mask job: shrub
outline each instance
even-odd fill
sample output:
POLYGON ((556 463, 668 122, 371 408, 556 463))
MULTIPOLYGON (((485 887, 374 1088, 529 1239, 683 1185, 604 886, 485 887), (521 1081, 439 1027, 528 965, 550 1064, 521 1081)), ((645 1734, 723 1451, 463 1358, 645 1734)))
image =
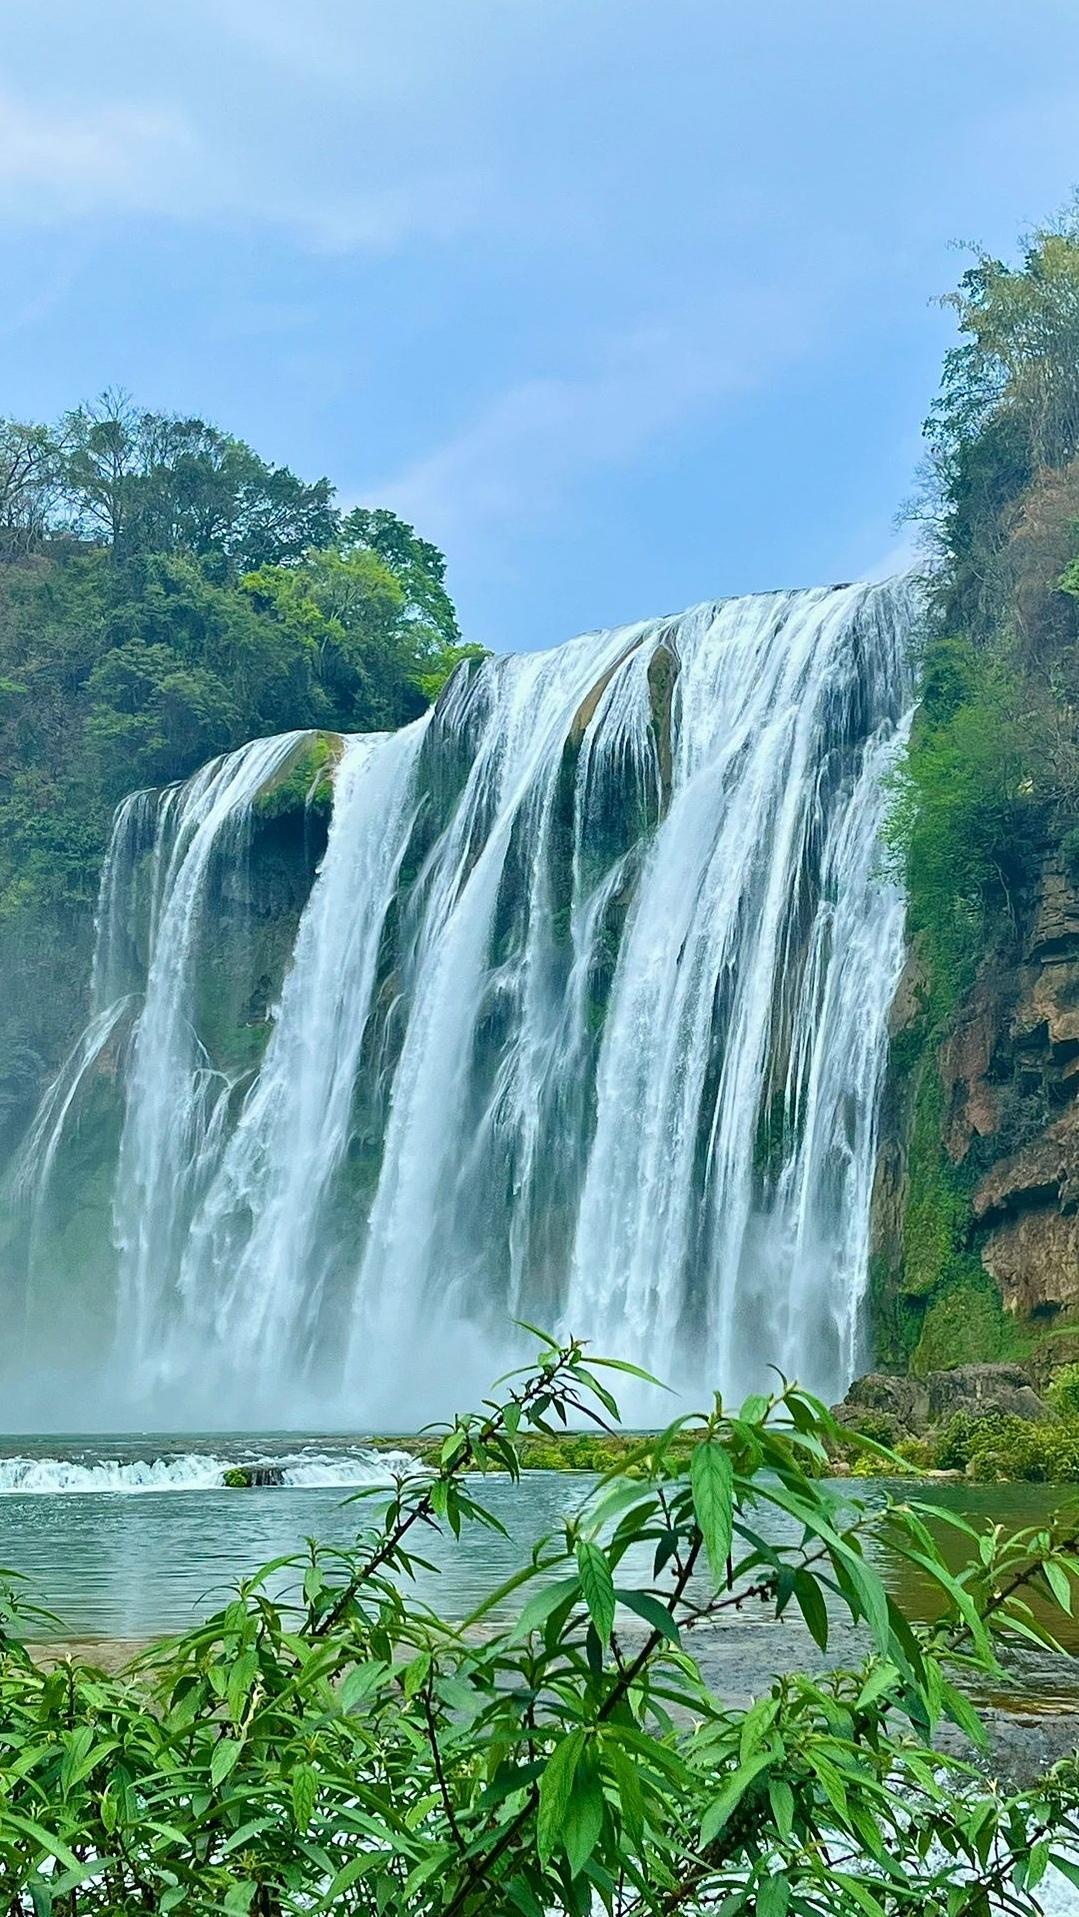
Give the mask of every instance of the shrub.
POLYGON ((1007 1416, 993 1419, 992 1428, 976 1432, 971 1445, 967 1473, 977 1481, 996 1482, 1014 1480, 1045 1482, 1052 1478, 1052 1446, 1047 1426, 1007 1416))
POLYGON ((975 1540, 961 1581, 949 1570, 919 1509, 877 1500, 870 1509, 828 1490, 810 1474, 842 1432, 825 1406, 793 1386, 728 1413, 720 1403, 626 1449, 586 1503, 462 1620, 447 1621, 410 1593, 416 1537, 496 1522, 477 1500, 477 1473, 519 1470, 518 1431, 549 1433, 548 1416, 616 1418, 609 1362, 547 1341, 537 1367, 504 1383, 502 1396, 445 1429, 432 1470, 401 1479, 351 1549, 309 1549, 246 1580, 225 1610, 116 1678, 73 1660, 48 1673, 20 1645, 21 1599, 12 1593, 0 1621, 0 1865, 5 1917, 116 1917, 139 1909, 195 1917, 296 1917, 322 1909, 348 1917, 540 1917, 685 1916, 721 1908, 726 1917, 986 1912, 1005 1901, 1013 1917, 1035 1917, 1051 1839, 1079 1838, 1072 1766, 1014 1797, 932 1746, 942 1718, 979 1741, 980 1721, 953 1682, 956 1669, 997 1678, 996 1642, 1049 1635, 1023 1602, 1029 1584, 1062 1603, 1079 1580, 1075 1522, 975 1540), (778 1616, 793 1604, 823 1652, 836 1612, 864 1629, 869 1650, 857 1668, 782 1673, 745 1709, 714 1693, 692 1654, 696 1626, 718 1627, 751 1605, 778 1616), (872 1535, 934 1576, 943 1607, 932 1624, 908 1619, 874 1570, 872 1535))
POLYGON ((975 1446, 999 1436, 1004 1414, 993 1412, 981 1414, 957 1412, 941 1428, 932 1441, 932 1461, 935 1468, 965 1470, 971 1459, 975 1446))
POLYGON ((895 1419, 887 1413, 872 1409, 867 1409, 858 1413, 850 1427, 862 1435, 881 1445, 894 1446, 897 1435, 897 1427, 895 1419))
POLYGON ((1053 1410, 1062 1417, 1079 1420, 1079 1363, 1071 1363, 1064 1366, 1054 1374, 1048 1392, 1048 1400, 1053 1410))
POLYGON ((974 1480, 982 1482, 1019 1481, 1061 1483, 1079 1481, 1079 1418, 1052 1418, 1036 1422, 996 1411, 978 1415, 956 1413, 937 1435, 932 1447, 933 1464, 938 1468, 965 1470, 974 1480))

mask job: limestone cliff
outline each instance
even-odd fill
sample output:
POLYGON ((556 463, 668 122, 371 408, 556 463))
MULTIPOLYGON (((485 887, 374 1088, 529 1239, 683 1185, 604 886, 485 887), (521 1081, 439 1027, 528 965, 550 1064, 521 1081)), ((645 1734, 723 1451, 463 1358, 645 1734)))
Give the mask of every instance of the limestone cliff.
POLYGON ((942 1365, 1023 1357, 1039 1375, 1079 1349, 1079 890, 1055 858, 1042 866, 1023 923, 1005 929, 1000 954, 988 957, 943 1043, 926 1039, 923 982, 917 952, 910 959, 893 1012, 892 1066, 885 1101, 875 1197, 873 1291, 878 1347, 885 1362, 923 1372, 942 1365))

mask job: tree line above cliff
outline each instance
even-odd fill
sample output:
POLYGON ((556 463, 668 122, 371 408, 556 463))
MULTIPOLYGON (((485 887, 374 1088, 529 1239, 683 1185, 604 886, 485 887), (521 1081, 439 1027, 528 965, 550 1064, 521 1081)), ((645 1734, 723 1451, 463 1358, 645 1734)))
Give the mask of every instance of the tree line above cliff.
POLYGON ((1060 222, 1031 234, 1016 265, 978 256, 949 301, 957 316, 962 341, 946 356, 940 393, 927 422, 928 460, 922 506, 932 561, 930 637, 923 663, 920 712, 892 832, 905 860, 912 923, 932 964, 937 1015, 946 1020, 987 949, 1013 939, 1029 902, 1031 885, 1049 851, 1079 869, 1079 319, 1079 205, 1060 222))
POLYGON ((208 757, 258 734, 300 726, 366 730, 400 725, 421 712, 463 652, 440 551, 388 510, 339 510, 330 480, 305 481, 208 422, 144 410, 122 394, 108 393, 50 425, 0 420, 0 913, 91 898, 109 812, 125 791, 186 776, 208 757))

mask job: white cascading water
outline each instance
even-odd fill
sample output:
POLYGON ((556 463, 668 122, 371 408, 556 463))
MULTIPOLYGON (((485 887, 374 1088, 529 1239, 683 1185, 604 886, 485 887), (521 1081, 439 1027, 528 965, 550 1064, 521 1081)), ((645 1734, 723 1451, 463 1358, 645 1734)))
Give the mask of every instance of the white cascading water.
MULTIPOLYGON (((825 1392, 838 1393, 860 1363, 876 1121, 889 1009, 902 959, 902 901, 878 856, 888 772, 902 746, 915 592, 903 581, 737 599, 460 671, 433 712, 402 732, 342 742, 327 847, 300 923, 259 1066, 244 1079, 218 1066, 199 1034, 196 984, 207 928, 207 874, 242 855, 253 802, 293 759, 305 735, 255 742, 160 797, 130 799, 118 815, 99 908, 94 1015, 100 1021, 132 990, 132 951, 143 950, 144 996, 128 1051, 113 1207, 116 1281, 99 1308, 113 1325, 112 1354, 87 1384, 99 1399, 206 1423, 403 1425, 469 1397, 514 1348, 513 1317, 576 1331, 679 1382, 744 1389, 775 1363, 825 1392)), ((56 1092, 42 1138, 65 1125, 74 1093, 56 1092)))
POLYGON ((223 1135, 230 1087, 202 1050, 191 1016, 192 971, 211 859, 239 853, 253 800, 288 760, 302 734, 288 734, 252 743, 202 769, 187 785, 167 790, 159 803, 150 892, 150 956, 144 1003, 134 1034, 116 1188, 115 1222, 119 1264, 119 1312, 134 1368, 141 1370, 168 1320, 167 1289, 207 1167, 223 1135))

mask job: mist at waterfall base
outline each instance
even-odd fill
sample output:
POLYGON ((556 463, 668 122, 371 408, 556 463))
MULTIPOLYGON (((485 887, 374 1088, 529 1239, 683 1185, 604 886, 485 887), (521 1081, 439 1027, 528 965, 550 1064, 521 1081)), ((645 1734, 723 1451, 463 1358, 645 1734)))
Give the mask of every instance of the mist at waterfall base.
MULTIPOLYGON (((747 597, 459 670, 432 711, 400 733, 336 739, 329 829, 253 1061, 223 1064, 207 1029, 221 896, 257 854, 259 805, 312 745, 303 733, 256 741, 210 764, 184 785, 132 796, 118 810, 102 881, 89 1024, 38 1113, 11 1178, 3 1422, 11 1429, 407 1429, 478 1399, 498 1372, 535 1348, 516 1319, 583 1336, 697 1396, 767 1386, 771 1364, 834 1397, 863 1363, 871 1188, 888 1014, 902 962, 903 903, 879 852, 889 774, 903 745, 916 592, 904 581, 747 597), (75 1269, 58 1225, 103 1082, 117 1112, 99 1240, 75 1269)), ((643 1388, 621 1393, 635 1422, 665 1422, 679 1405, 643 1388)))

